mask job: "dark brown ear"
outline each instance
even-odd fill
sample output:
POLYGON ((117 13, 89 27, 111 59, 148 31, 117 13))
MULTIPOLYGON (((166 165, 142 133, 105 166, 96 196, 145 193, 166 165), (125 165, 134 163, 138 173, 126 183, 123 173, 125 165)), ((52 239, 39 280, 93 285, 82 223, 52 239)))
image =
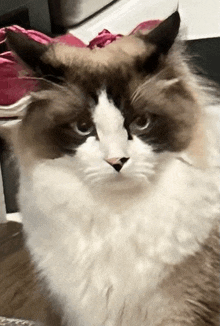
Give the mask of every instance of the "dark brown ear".
POLYGON ((176 11, 170 16, 165 20, 159 24, 156 28, 146 35, 142 36, 146 42, 149 42, 157 46, 157 52, 161 53, 162 54, 167 54, 170 49, 172 46, 178 34, 180 25, 180 16, 178 11, 176 11))
POLYGON ((7 29, 6 33, 6 37, 8 46, 18 57, 27 67, 33 71, 35 75, 48 79, 53 79, 53 77, 62 77, 64 73, 64 69, 63 65, 53 62, 44 55, 47 51, 50 45, 41 44, 29 38, 25 34, 15 32, 7 29), (46 57, 46 62, 45 60, 46 57))

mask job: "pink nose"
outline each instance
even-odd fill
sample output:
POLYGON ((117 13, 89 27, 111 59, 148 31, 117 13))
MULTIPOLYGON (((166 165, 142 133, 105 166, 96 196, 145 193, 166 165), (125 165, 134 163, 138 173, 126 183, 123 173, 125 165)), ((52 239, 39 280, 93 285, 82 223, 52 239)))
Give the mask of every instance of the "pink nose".
POLYGON ((129 158, 123 157, 121 158, 111 158, 104 160, 108 163, 118 172, 120 172, 120 171, 125 163, 129 160, 129 158))

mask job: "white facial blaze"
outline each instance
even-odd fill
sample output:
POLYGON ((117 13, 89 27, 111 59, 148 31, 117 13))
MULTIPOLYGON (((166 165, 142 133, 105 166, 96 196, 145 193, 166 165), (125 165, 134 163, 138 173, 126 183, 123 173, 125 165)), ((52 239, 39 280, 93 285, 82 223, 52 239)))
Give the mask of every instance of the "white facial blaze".
POLYGON ((127 149, 128 135, 126 130, 124 127, 124 119, 121 113, 107 97, 106 91, 105 93, 104 91, 100 94, 98 104, 95 109, 93 115, 93 119, 96 126, 97 133, 99 138, 100 145, 100 149, 103 153, 105 159, 108 159, 116 157, 128 157, 127 149))

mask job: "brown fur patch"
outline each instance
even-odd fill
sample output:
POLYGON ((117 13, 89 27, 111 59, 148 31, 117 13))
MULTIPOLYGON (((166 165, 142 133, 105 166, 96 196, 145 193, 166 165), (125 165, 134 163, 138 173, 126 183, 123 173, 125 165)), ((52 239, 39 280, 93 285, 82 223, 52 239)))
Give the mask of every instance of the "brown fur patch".
POLYGON ((219 240, 218 225, 215 226, 206 242, 201 246, 201 250, 193 256, 189 257, 181 264, 173 267, 173 270, 169 277, 162 283, 161 287, 164 299, 164 305, 166 305, 166 310, 163 311, 163 322, 159 325, 164 326, 168 325, 192 326, 207 326, 205 325, 215 326, 219 326, 219 318, 220 304, 219 297, 220 293, 219 278, 219 248, 220 250, 219 240))
POLYGON ((91 50, 88 48, 78 48, 65 45, 61 44, 56 44, 50 47, 48 51, 44 54, 43 59, 44 61, 49 63, 53 62, 55 66, 61 63, 69 68, 73 67, 77 67, 81 69, 84 67, 88 70, 88 68, 97 70, 97 68, 102 67, 112 67, 127 63, 128 65, 133 63, 135 58, 138 56, 144 55, 146 58, 151 55, 155 48, 155 45, 150 44, 146 47, 145 43, 138 38, 133 35, 129 35, 131 36, 126 36, 114 42, 103 48, 99 48, 91 50))

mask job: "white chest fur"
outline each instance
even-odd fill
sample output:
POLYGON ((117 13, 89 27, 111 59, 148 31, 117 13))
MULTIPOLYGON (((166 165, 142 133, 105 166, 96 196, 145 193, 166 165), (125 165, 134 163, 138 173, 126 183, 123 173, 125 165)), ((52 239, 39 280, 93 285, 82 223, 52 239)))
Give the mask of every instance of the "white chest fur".
POLYGON ((131 296, 133 301, 140 299, 143 292, 153 293, 159 282, 165 275, 166 266, 179 263, 187 256, 199 250, 199 245, 208 235, 218 211, 218 195, 216 177, 213 173, 202 172, 186 165, 180 161, 174 160, 170 162, 157 184, 153 186, 149 185, 140 189, 131 189, 123 194, 103 191, 102 195, 93 193, 81 182, 68 165, 63 164, 67 158, 61 158, 53 161, 43 163, 36 166, 30 178, 22 174, 21 181, 20 203, 24 221, 24 227, 28 236, 28 244, 39 269, 48 280, 52 293, 59 296, 68 320, 76 316, 79 325, 112 325, 124 303, 131 296))

